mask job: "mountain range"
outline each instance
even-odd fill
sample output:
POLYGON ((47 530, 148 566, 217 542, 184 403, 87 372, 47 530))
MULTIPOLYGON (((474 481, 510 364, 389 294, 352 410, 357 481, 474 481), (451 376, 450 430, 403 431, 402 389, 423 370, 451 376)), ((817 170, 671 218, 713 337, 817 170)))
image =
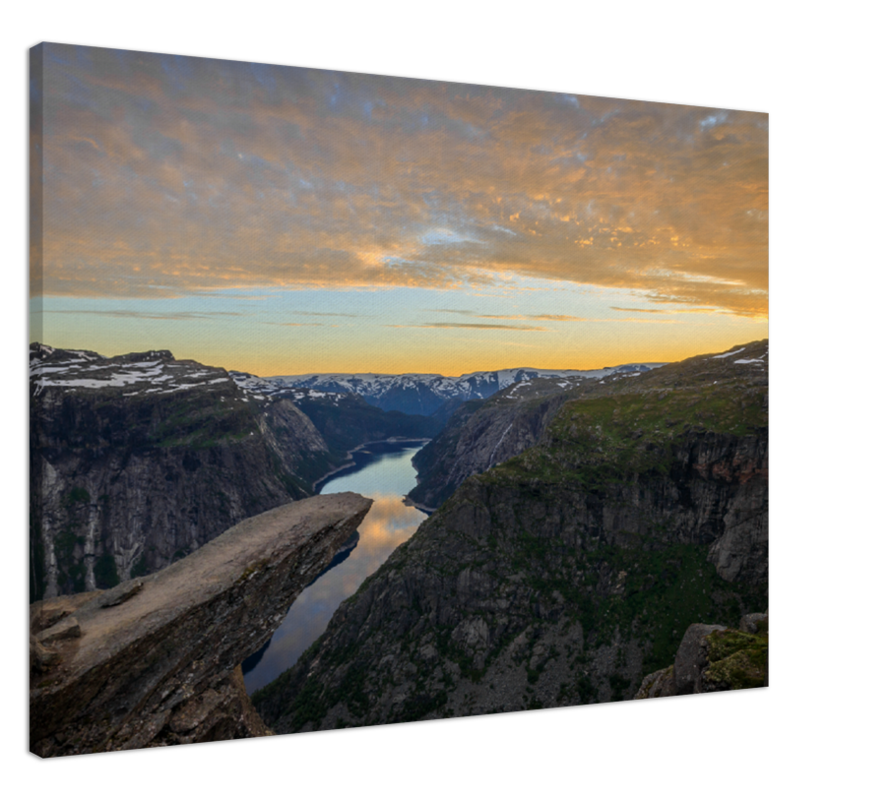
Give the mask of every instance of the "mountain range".
MULTIPOLYGON (((141 675, 161 650, 177 665, 156 665, 174 685, 195 676, 194 664, 205 664, 199 696, 123 690, 114 713, 127 722, 113 741, 101 741, 105 709, 96 704, 98 728, 81 718, 37 743, 43 755, 222 738, 333 728, 762 686, 768 682, 768 342, 764 340, 662 366, 639 364, 582 373, 510 370, 447 379, 442 376, 342 376, 305 385, 210 367, 158 350, 107 358, 90 351, 31 345, 31 535, 32 723, 78 716, 81 690, 69 694, 63 677, 89 648, 94 624, 119 617, 119 603, 151 603, 160 620, 182 614, 177 599, 148 589, 174 575, 183 590, 205 587, 203 565, 221 553, 222 531, 251 516, 245 531, 266 524, 260 513, 314 493, 318 480, 349 462, 349 450, 367 440, 399 438, 432 439, 415 457, 419 483, 409 499, 437 509, 335 613, 326 630, 289 670, 247 700, 236 662, 267 637, 292 597, 349 541, 350 529, 322 542, 311 563, 293 559, 273 569, 251 532, 252 556, 231 566, 206 623, 188 613, 185 628, 153 631, 112 662, 99 652, 89 688, 141 687, 141 675), (432 414, 408 414, 378 405, 401 398, 406 407, 425 396, 432 414), (238 655, 207 659, 219 642, 237 643, 238 655)), ((133 637, 129 622, 114 637, 133 637)))
POLYGON ((433 415, 445 402, 457 400, 462 402, 488 398, 507 387, 541 378, 555 378, 561 380, 565 388, 589 379, 600 379, 616 373, 642 373, 660 365, 660 363, 639 363, 584 371, 574 370, 551 370, 531 368, 518 368, 475 372, 453 377, 431 374, 325 373, 270 377, 262 380, 282 389, 303 389, 326 393, 350 393, 360 395, 369 403, 388 411, 395 410, 411 414, 433 415))

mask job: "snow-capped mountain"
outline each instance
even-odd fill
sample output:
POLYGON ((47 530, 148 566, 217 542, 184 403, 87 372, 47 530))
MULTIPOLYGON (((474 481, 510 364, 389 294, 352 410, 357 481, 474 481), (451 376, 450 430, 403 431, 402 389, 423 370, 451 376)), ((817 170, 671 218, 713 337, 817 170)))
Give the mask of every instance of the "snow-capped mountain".
POLYGON ((276 379, 264 378, 248 373, 230 370, 229 373, 235 383, 254 399, 260 399, 272 397, 285 397, 292 400, 299 405, 301 400, 328 400, 336 406, 345 394, 341 391, 333 392, 323 391, 277 383, 276 379))
POLYGON ((320 373, 264 378, 265 382, 287 390, 302 389, 328 393, 353 393, 361 395, 367 402, 386 410, 397 410, 406 413, 431 415, 446 401, 457 399, 461 400, 486 399, 499 391, 512 385, 540 378, 563 378, 568 386, 587 379, 599 379, 618 373, 644 372, 661 365, 656 363, 641 363, 591 370, 553 370, 530 368, 519 368, 469 373, 455 378, 434 374, 409 374, 393 375, 373 373, 320 373))
POLYGON ((59 349, 36 343, 30 346, 30 415, 31 555, 30 588, 32 600, 111 587, 122 581, 155 572, 188 554, 243 519, 313 493, 313 483, 344 462, 309 419, 297 406, 240 388, 225 369, 174 358, 168 350, 155 350, 106 358, 92 351, 59 349))
POLYGON ((87 350, 64 350, 33 342, 30 348, 30 373, 32 393, 36 398, 49 388, 65 392, 109 390, 124 397, 167 395, 187 390, 203 389, 215 385, 232 384, 226 369, 207 366, 188 360, 175 360, 169 350, 159 350, 134 353, 108 358, 87 350))

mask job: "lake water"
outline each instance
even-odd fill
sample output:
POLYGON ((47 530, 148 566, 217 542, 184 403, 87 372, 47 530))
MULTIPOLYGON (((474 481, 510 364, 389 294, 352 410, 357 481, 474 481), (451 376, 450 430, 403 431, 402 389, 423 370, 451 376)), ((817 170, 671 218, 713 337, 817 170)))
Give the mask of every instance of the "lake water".
POLYGON ((328 568, 298 596, 281 625, 265 647, 242 664, 248 694, 263 687, 296 662, 301 654, 321 635, 340 603, 355 593, 365 578, 375 572, 397 546, 411 537, 427 514, 404 504, 403 496, 416 485, 416 473, 410 459, 421 449, 423 441, 368 444, 352 455, 356 465, 329 478, 321 487, 319 495, 353 491, 373 500, 373 505, 357 531, 358 541, 347 543, 353 548, 341 551, 328 568))

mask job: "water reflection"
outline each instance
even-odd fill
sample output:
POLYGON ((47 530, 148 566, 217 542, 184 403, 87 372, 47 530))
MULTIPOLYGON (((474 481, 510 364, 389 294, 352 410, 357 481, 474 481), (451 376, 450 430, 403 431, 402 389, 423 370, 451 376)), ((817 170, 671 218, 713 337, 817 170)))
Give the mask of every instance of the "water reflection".
POLYGON ((404 504, 403 497, 415 484, 415 471, 410 462, 412 457, 420 448, 420 443, 411 443, 369 445, 353 455, 356 466, 333 477, 321 488, 320 494, 354 491, 372 499, 373 505, 358 530, 358 543, 342 562, 333 566, 300 594, 271 640, 262 650, 243 663, 247 692, 252 693, 268 683, 293 664, 323 631, 339 604, 354 593, 365 579, 377 569, 397 546, 411 537, 426 514, 404 504))

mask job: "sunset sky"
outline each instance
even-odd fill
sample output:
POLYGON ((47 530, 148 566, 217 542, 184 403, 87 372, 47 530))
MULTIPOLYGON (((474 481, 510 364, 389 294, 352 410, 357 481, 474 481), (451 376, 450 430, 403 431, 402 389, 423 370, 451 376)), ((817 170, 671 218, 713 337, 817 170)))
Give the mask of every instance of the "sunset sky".
POLYGON ((673 360, 768 336, 768 119, 767 114, 455 84, 62 45, 42 45, 41 68, 32 72, 32 175, 31 340, 111 354, 161 348, 204 363, 266 375, 317 372, 435 372, 452 375, 478 370, 517 367, 592 369, 624 362, 673 360))

